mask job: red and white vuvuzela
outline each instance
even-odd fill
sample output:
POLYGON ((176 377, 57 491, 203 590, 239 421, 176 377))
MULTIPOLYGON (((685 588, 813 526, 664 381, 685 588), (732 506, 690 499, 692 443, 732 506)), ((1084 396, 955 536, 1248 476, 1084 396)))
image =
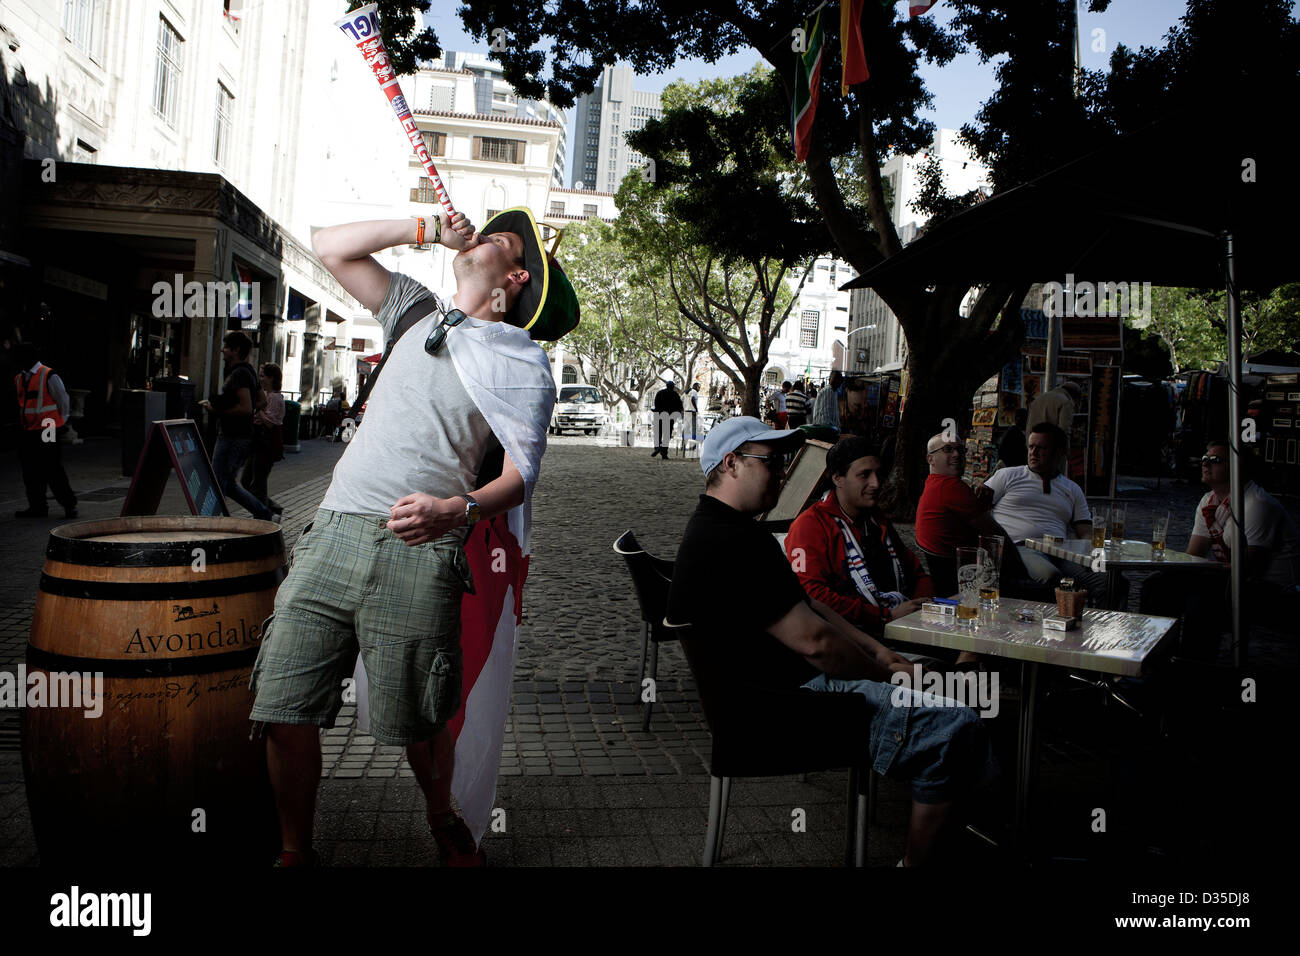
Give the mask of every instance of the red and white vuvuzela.
POLYGON ((393 108, 410 143, 434 187, 436 195, 449 219, 456 214, 447 191, 432 161, 428 148, 412 115, 381 37, 377 16, 377 4, 371 3, 354 10, 335 22, 344 33, 351 38, 369 66, 393 108))

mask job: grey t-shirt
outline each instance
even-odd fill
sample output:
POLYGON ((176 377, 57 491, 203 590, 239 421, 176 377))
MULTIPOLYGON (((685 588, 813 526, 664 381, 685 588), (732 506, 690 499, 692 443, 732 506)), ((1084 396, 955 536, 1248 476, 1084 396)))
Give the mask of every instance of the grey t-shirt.
MULTIPOLYGON (((433 356, 425 352, 424 343, 451 302, 438 297, 410 277, 394 272, 377 317, 387 338, 401 315, 421 297, 435 297, 439 308, 410 328, 396 344, 370 396, 361 425, 334 470, 332 482, 320 506, 343 513, 385 516, 399 499, 417 491, 445 499, 472 491, 491 439, 491 429, 460 380, 445 342, 433 356)), ((448 330, 448 337, 459 334, 461 328, 490 324, 470 317, 460 326, 448 330)))

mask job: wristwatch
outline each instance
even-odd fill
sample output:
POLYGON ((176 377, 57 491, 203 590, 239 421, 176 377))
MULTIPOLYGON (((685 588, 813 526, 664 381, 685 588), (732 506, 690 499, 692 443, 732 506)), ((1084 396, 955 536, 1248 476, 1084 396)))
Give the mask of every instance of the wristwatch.
POLYGON ((480 505, 472 496, 466 494, 461 496, 465 499, 467 503, 465 511, 465 522, 466 526, 471 526, 477 522, 482 517, 480 505))

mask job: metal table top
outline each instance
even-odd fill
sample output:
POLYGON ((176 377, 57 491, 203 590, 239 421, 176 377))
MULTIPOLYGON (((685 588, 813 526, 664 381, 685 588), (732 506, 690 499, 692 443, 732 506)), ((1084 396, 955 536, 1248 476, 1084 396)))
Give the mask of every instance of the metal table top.
POLYGON ((981 654, 1125 676, 1140 676, 1145 662, 1175 624, 1175 619, 1101 609, 1086 609, 1079 627, 1070 631, 1045 630, 1040 622, 1043 614, 1055 615, 1054 605, 1002 597, 998 610, 984 610, 973 629, 951 617, 942 618, 919 611, 886 624, 883 635, 889 639, 973 651, 981 654), (1037 613, 1033 623, 1021 622, 1016 615, 1021 607, 1031 608, 1037 613))
MULTIPOLYGON (((1153 570, 1158 569, 1203 570, 1224 569, 1224 565, 1213 559, 1198 557, 1174 550, 1166 550, 1161 558, 1154 558, 1154 550, 1149 542, 1126 539, 1117 543, 1108 538, 1104 557, 1106 567, 1121 570, 1153 570)), ((1021 542, 1027 547, 1053 556, 1085 565, 1091 563, 1093 550, 1090 541, 1081 539, 1068 539, 1063 542, 1045 545, 1041 538, 1030 538, 1021 542)))

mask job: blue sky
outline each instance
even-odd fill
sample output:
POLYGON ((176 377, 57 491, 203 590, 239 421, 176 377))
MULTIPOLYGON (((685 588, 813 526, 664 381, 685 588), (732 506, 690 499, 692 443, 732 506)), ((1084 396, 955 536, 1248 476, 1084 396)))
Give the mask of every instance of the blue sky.
MULTIPOLYGON (((1121 42, 1131 47, 1163 45, 1163 36, 1185 11, 1187 0, 1114 0, 1106 14, 1088 14, 1086 0, 1082 0, 1080 19, 1083 65, 1090 69, 1106 69, 1111 49, 1121 42), (1105 49, 1101 52, 1094 51, 1093 30, 1105 31, 1098 39, 1105 49)), ((993 64, 980 64, 977 56, 969 54, 957 58, 945 67, 923 67, 922 75, 935 100, 933 108, 922 114, 940 127, 957 128, 972 119, 981 104, 994 90, 993 64)), ((761 57, 750 49, 711 64, 698 60, 682 60, 664 74, 638 78, 637 89, 660 90, 670 82, 738 75, 748 71, 761 57)), ((454 10, 458 1, 438 0, 425 20, 434 28, 444 49, 488 52, 487 43, 471 41, 454 10)), ((952 16, 941 1, 929 14, 946 23, 952 16)), ((569 142, 575 137, 575 114, 569 111, 569 142)), ((810 9, 816 4, 809 0, 810 9)))

